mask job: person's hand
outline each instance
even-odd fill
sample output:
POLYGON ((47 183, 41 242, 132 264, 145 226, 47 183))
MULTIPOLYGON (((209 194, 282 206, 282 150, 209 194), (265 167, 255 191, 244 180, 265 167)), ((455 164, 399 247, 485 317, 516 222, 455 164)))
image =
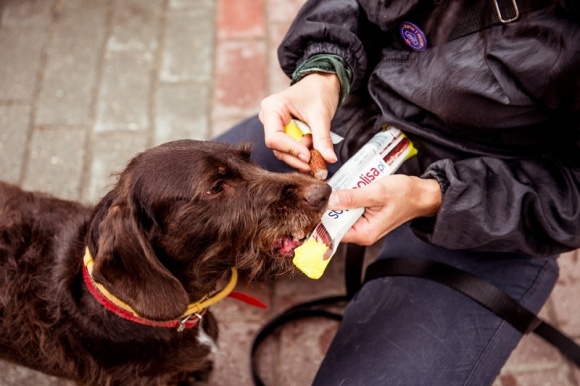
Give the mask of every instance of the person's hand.
POLYGON ((361 188, 336 191, 331 194, 329 202, 329 210, 340 210, 365 207, 365 211, 363 215, 344 236, 340 242, 353 243, 367 246, 371 245, 388 233, 404 223, 418 217, 425 217, 434 216, 441 205, 442 196, 439 184, 435 179, 423 179, 416 177, 396 174, 387 176, 361 188))
POLYGON ((274 151, 275 156, 292 167, 303 172, 308 172, 311 168, 307 165, 310 158, 309 148, 313 147, 321 153, 326 162, 333 163, 337 160, 330 137, 330 122, 336 110, 339 100, 340 84, 338 78, 335 74, 315 73, 308 75, 287 89, 266 98, 262 101, 259 117, 264 126, 266 146, 274 151), (306 123, 311 128, 312 136, 307 135, 299 142, 285 134, 284 127, 292 118, 296 118, 306 123))

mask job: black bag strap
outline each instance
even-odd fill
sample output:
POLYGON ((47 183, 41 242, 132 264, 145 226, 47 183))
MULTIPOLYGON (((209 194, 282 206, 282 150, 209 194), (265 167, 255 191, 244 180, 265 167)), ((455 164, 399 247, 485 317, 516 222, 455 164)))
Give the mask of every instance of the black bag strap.
POLYGON ((346 295, 329 296, 298 304, 287 309, 266 323, 258 332, 255 336, 252 344, 250 356, 251 368, 251 374, 255 386, 265 386, 259 375, 256 358, 257 351, 265 339, 282 326, 296 320, 310 318, 322 318, 340 321, 342 320, 342 314, 325 310, 324 306, 333 306, 345 304, 351 299, 361 287, 363 262, 365 250, 365 247, 354 244, 346 244, 346 250, 344 279, 345 277, 346 295))
POLYGON ((388 276, 404 276, 421 278, 430 280, 444 285, 462 293, 476 301, 510 323, 521 333, 526 334, 535 329, 541 322, 534 313, 530 312, 502 291, 490 283, 479 278, 469 273, 437 261, 412 258, 389 258, 374 261, 367 269, 364 281, 366 283, 372 280, 388 276))
POLYGON ((345 268, 344 275, 345 279, 346 295, 349 300, 353 298, 355 294, 359 291, 363 284, 363 280, 362 273, 366 248, 356 244, 347 244, 346 248, 345 263, 345 268))
POLYGON ((506 24, 516 20, 524 13, 540 9, 552 3, 550 0, 486 0, 484 1, 478 0, 465 1, 465 7, 462 11, 462 15, 453 28, 447 40, 450 41, 465 36, 469 34, 489 28, 495 25, 506 24))
POLYGON ((312 318, 323 318, 338 321, 342 321, 342 315, 317 307, 325 305, 335 305, 347 301, 346 296, 337 296, 318 299, 314 301, 299 304, 284 311, 264 325, 255 336, 252 344, 250 356, 251 366, 251 373, 254 385, 261 386, 265 385, 259 375, 258 364, 256 358, 257 351, 264 340, 282 326, 290 322, 301 319, 312 318))
POLYGON ((494 285, 469 273, 443 263, 431 260, 412 258, 390 258, 375 261, 367 267, 363 284, 375 279, 388 276, 403 276, 423 278, 445 285, 471 298, 505 320, 523 334, 534 332, 558 349, 561 353, 578 366, 580 366, 580 347, 570 338, 551 325, 541 319, 494 285))
POLYGON ((523 334, 533 332, 551 344, 580 368, 580 347, 570 338, 537 316, 494 285, 470 273, 437 261, 414 258, 392 258, 377 260, 369 265, 365 271, 364 280, 361 279, 365 248, 354 244, 348 244, 346 252, 345 273, 346 295, 324 297, 298 304, 287 309, 271 320, 258 331, 251 348, 251 373, 255 386, 265 386, 257 369, 256 353, 265 339, 283 325, 296 320, 308 318, 324 318, 339 321, 343 320, 341 314, 324 309, 325 306, 334 306, 347 303, 363 285, 373 280, 384 277, 397 276, 417 277, 433 281, 449 287, 471 298, 505 320, 523 334))

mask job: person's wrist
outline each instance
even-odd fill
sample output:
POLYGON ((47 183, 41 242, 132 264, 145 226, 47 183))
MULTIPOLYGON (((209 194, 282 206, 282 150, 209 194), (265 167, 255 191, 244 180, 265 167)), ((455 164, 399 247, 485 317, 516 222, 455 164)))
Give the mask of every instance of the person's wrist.
POLYGON ((442 203, 442 194, 439 182, 436 179, 428 178, 410 177, 414 179, 413 187, 413 201, 416 206, 417 217, 431 217, 436 215, 442 203))
POLYGON ((334 94, 338 96, 340 93, 340 81, 337 75, 333 73, 313 72, 304 77, 301 81, 303 84, 308 83, 316 83, 316 89, 318 90, 322 89, 328 92, 332 92, 334 94))
POLYGON ((300 81, 305 77, 313 73, 322 74, 320 73, 334 74, 337 76, 339 83, 338 96, 339 94, 338 102, 341 103, 349 93, 352 74, 350 69, 344 60, 339 56, 331 54, 317 54, 302 62, 292 75, 291 84, 292 85, 300 81))

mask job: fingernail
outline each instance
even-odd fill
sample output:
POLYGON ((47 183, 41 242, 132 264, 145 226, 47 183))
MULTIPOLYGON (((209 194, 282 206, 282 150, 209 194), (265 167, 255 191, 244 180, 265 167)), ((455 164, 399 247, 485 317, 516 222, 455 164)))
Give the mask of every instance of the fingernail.
POLYGON ((302 161, 308 163, 309 161, 308 157, 307 157, 303 154, 299 153, 297 157, 302 161))
POLYGON ((325 148, 327 149, 324 149, 324 154, 326 159, 331 160, 334 162, 338 161, 337 160, 337 158, 335 154, 333 149, 329 148, 325 148))

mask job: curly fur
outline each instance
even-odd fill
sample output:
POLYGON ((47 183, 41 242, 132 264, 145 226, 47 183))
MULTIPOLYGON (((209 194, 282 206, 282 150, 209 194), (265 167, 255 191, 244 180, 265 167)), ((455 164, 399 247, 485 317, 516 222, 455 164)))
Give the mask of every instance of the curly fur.
POLYGON ((197 339, 200 328, 215 341, 218 334, 217 324, 209 311, 199 327, 178 332, 174 329, 146 326, 125 320, 108 311, 91 296, 82 278, 82 258, 87 245, 95 260, 93 276, 111 292, 142 315, 153 320, 167 320, 179 317, 190 303, 215 290, 234 266, 251 278, 263 279, 293 272, 289 251, 279 247, 291 236, 311 229, 320 219, 330 192, 329 186, 302 174, 275 174, 260 169, 250 161, 248 146, 235 147, 219 143, 184 140, 165 144, 138 154, 119 175, 117 184, 94 208, 39 193, 26 192, 15 186, 0 182, 0 357, 52 375, 68 378, 85 385, 155 385, 188 384, 211 370, 210 347, 197 339))

